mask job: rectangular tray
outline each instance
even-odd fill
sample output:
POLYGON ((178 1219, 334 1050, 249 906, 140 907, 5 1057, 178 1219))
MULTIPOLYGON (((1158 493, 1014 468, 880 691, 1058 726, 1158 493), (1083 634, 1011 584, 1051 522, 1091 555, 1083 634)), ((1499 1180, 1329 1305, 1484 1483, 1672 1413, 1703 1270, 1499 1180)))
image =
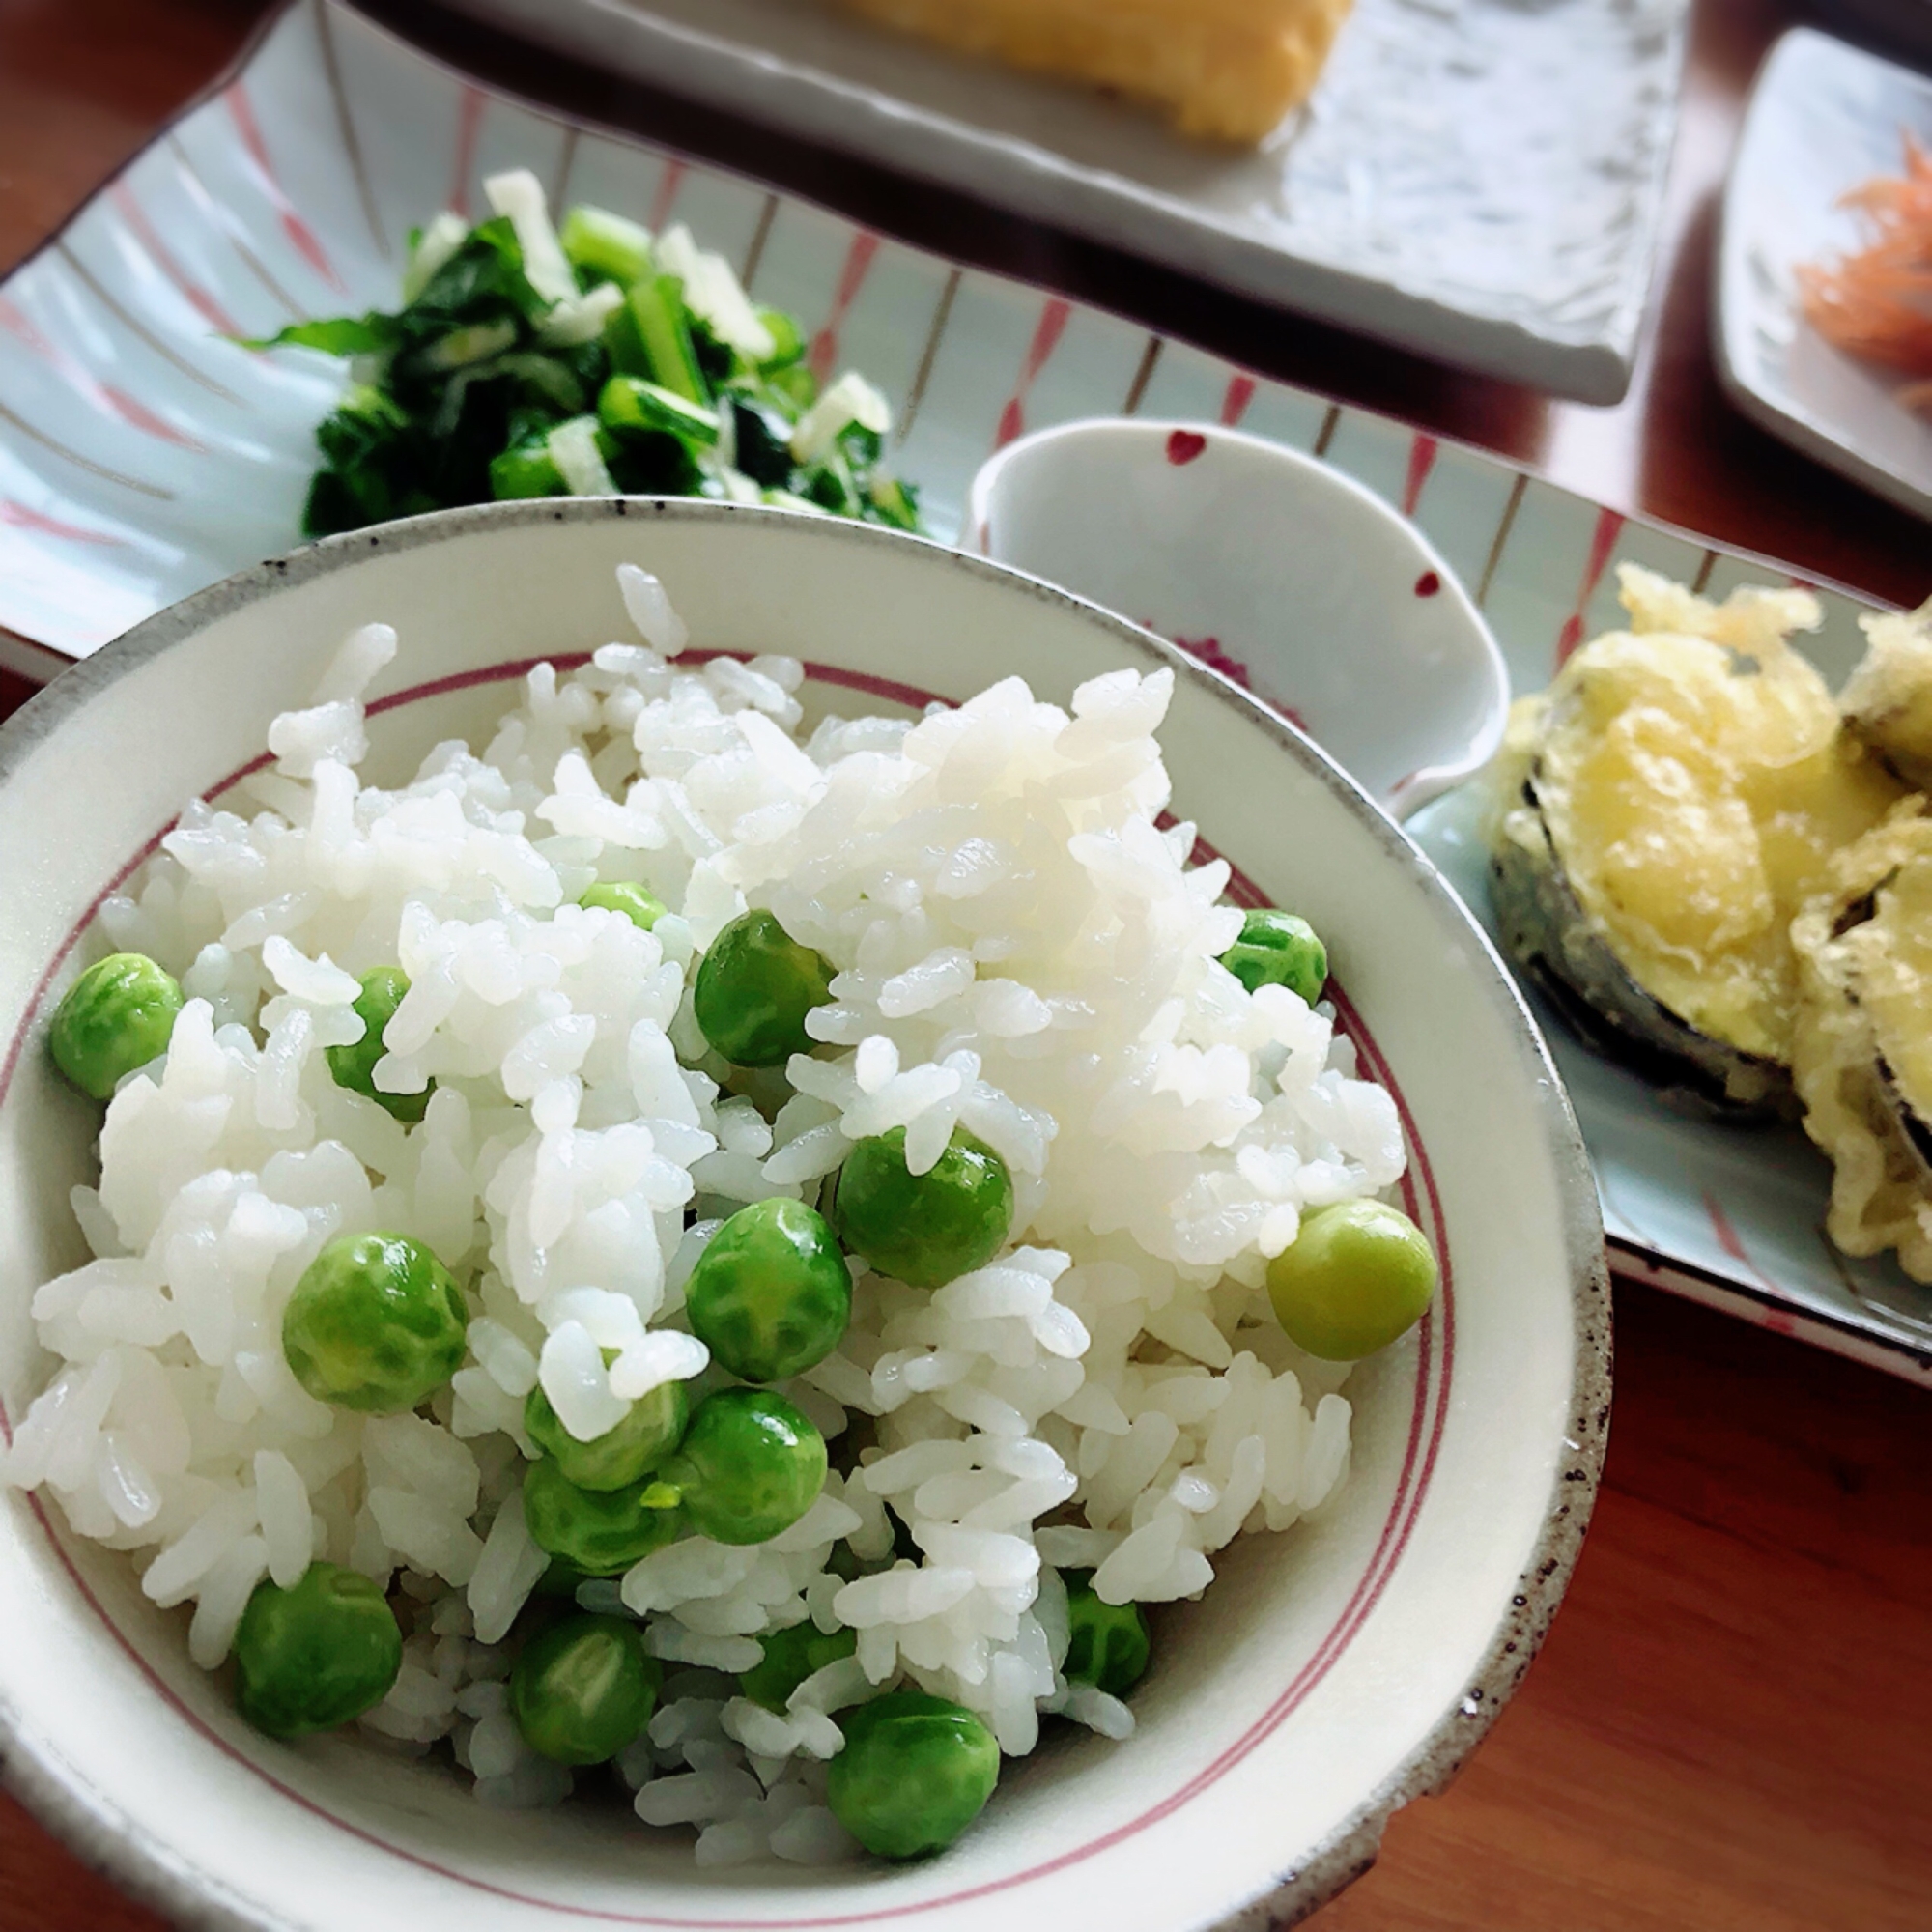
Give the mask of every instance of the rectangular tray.
POLYGON ((1153 115, 1086 90, 962 58, 841 15, 825 0, 453 0, 462 11, 606 69, 681 92, 1240 290, 1447 360, 1599 404, 1626 391, 1649 285, 1676 110, 1688 0, 1357 0, 1312 100, 1256 152, 1181 138, 1153 115))

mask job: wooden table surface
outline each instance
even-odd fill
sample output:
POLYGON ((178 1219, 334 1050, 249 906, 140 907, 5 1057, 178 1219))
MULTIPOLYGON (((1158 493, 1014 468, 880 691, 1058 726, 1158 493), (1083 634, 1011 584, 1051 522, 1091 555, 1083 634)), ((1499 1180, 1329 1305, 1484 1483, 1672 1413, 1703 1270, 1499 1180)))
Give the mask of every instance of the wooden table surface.
MULTIPOLYGON (((1932 1398, 1903 1384, 1630 1284, 1619 1284, 1615 1413, 1604 1493, 1563 1613, 1526 1684, 1450 1793, 1396 1816, 1377 1868, 1317 1919, 1329 1932, 1928 1932, 1932 1918, 1932 1398)), ((1928 529, 1792 453, 1730 412, 1709 368, 1707 291, 1717 199, 1748 81, 1771 40, 1798 15, 1778 0, 1699 0, 1668 205, 1668 232, 1638 377, 1627 403, 1610 411, 1562 404, 1359 341, 770 133, 519 48, 412 0, 377 0, 371 10, 485 77, 729 162, 921 243, 1058 286, 1284 377, 1533 464, 1581 492, 1903 603, 1932 592, 1928 529)), ((0 272, 21 257, 220 70, 268 9, 258 0, 0 0, 0 272)), ((12 1802, 0 1797, 0 1932, 155 1932, 160 1921, 80 1866, 12 1802)), ((0 678, 0 713, 25 690, 0 678)))

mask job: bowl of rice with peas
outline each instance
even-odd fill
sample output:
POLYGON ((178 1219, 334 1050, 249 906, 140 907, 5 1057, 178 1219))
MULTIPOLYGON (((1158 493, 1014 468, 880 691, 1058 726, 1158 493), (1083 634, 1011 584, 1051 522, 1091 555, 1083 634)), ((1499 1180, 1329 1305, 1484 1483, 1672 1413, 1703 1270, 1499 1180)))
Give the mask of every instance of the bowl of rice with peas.
POLYGON ((320 544, 189 599, 72 670, 0 732, 0 1714, 10 1784, 86 1855, 186 1922, 226 1926, 934 1926, 1109 1924, 1119 1932, 1288 1923, 1365 1868, 1395 1807, 1444 1783, 1527 1668, 1581 1541, 1608 1423, 1608 1313, 1593 1184, 1543 1043, 1478 930, 1416 852, 1308 740, 1151 636, 1034 581, 916 539, 774 510, 620 498, 455 511, 320 544))

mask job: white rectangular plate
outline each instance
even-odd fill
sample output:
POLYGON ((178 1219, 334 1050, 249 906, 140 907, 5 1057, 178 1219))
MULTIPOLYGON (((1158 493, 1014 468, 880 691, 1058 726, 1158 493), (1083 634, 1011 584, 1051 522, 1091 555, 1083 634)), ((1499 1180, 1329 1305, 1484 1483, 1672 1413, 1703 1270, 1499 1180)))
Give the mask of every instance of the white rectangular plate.
POLYGON ((1932 422, 1898 406, 1893 394, 1906 378, 1846 357, 1806 325, 1798 310, 1797 267, 1836 257, 1864 239, 1859 219, 1838 204, 1844 193, 1875 176, 1902 172, 1902 133, 1932 147, 1932 79, 1807 29, 1794 29, 1776 43, 1754 89, 1725 197, 1714 321, 1715 352, 1724 385, 1740 408, 1773 434, 1909 509, 1932 516, 1932 422))
POLYGON ((1648 289, 1676 110, 1686 0, 1358 0, 1311 103, 1256 152, 1186 140, 1151 115, 1094 93, 957 57, 838 14, 827 0, 453 0, 462 10, 593 63, 784 128, 1261 297, 1451 361, 1601 404, 1624 394, 1648 289))
MULTIPOLYGON (((972 474, 995 446, 1031 427, 1120 412, 1235 424, 1326 459, 1413 517, 1485 607, 1520 691, 1546 684, 1561 651, 1615 620, 1614 563, 1629 556, 1718 593, 1776 570, 1598 507, 1492 459, 1247 372, 1115 317, 907 247, 764 187, 525 107, 449 71, 330 0, 298 0, 213 96, 188 112, 0 288, 0 645, 14 663, 47 675, 163 606, 295 541, 316 424, 342 380, 321 356, 250 355, 226 337, 270 333, 293 318, 393 303, 406 231, 447 203, 475 212, 482 175, 513 164, 534 167, 557 200, 591 199, 658 224, 675 215, 739 265, 757 298, 802 316, 819 367, 857 366, 886 389, 900 425, 895 463, 919 486, 935 534, 956 532, 972 474)), ((1573 1049, 1551 1029, 1600 1175, 1619 1264, 1775 1327, 1932 1379, 1932 1298, 1887 1267, 1847 1268, 1822 1241, 1827 1168, 1798 1136, 1724 1131, 1676 1121, 1624 1075, 1573 1049)), ((1466 794, 1443 799, 1411 827, 1479 912, 1487 905, 1466 794)), ((1828 591, 1818 660, 1836 678, 1860 651, 1854 600, 1828 591)))

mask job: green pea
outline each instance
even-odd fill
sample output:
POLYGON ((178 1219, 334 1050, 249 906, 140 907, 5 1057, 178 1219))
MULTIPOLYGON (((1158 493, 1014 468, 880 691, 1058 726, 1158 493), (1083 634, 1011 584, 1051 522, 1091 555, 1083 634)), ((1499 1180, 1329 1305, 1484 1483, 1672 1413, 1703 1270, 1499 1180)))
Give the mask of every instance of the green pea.
POLYGON ((381 1589, 367 1576, 325 1562, 313 1562, 295 1584, 287 1589, 266 1580, 255 1588, 241 1620, 234 1639, 239 1708, 249 1723, 271 1737, 290 1738, 344 1724, 382 1701, 397 1679, 402 1660, 402 1634, 381 1589))
POLYGON ((825 1442, 812 1422, 787 1399, 768 1390, 729 1387, 698 1404, 679 1450, 662 1466, 661 1478, 678 1491, 685 1516, 699 1532, 722 1544, 759 1544, 781 1533, 805 1515, 823 1489, 828 1463, 825 1442))
POLYGON ((110 1099, 120 1080, 166 1052, 184 999, 179 983, 153 959, 138 953, 116 953, 96 963, 80 976, 58 1005, 49 1027, 49 1047, 57 1066, 71 1083, 97 1099, 110 1099))
POLYGON ((856 1653, 857 1632, 842 1628, 829 1634, 820 1632, 809 1618, 803 1622, 770 1634, 761 1639, 762 1662, 738 1679, 744 1696, 782 1716, 791 1695, 806 1679, 834 1662, 856 1653))
POLYGON ((846 1742, 828 1769, 828 1803, 838 1819, 865 1848, 886 1859, 904 1860, 934 1854, 952 1844, 980 1813, 996 1786, 1001 1763, 998 1743, 981 1719, 961 1706, 923 1692, 897 1690, 875 1699, 839 1718, 846 1742))
POLYGON ((727 1372, 751 1383, 785 1380, 821 1361, 838 1346, 851 1317, 851 1277, 836 1236, 824 1217, 800 1202, 777 1197, 751 1205, 728 1218, 708 1242, 687 1284, 686 1305, 693 1331, 727 1372))
POLYGON ((592 1578, 619 1575, 681 1534, 677 1492, 661 1482, 645 1482, 613 1492, 587 1491, 570 1482, 554 1460, 547 1457, 526 1470, 522 1499, 526 1527, 537 1547, 592 1578))
POLYGON ((526 1402, 525 1430, 575 1487, 593 1492, 614 1492, 639 1483, 678 1444, 689 1419, 689 1397, 683 1382, 668 1382, 633 1403, 625 1419, 603 1435, 582 1443, 566 1431, 540 1386, 532 1388, 526 1402))
POLYGON ((1329 971, 1323 944, 1308 922, 1276 908, 1251 909, 1245 916, 1240 938, 1219 960, 1252 993, 1264 984, 1283 984, 1312 1006, 1319 999, 1329 971))
POLYGON ((625 881, 594 883, 579 899, 580 906, 622 912, 642 930, 649 931, 668 910, 663 901, 641 884, 625 881))
POLYGON ((335 1084, 374 1100, 400 1122, 411 1125, 423 1120, 435 1083, 418 1094, 392 1094, 377 1090, 373 1078, 376 1064, 384 1056, 384 1033, 410 988, 410 980, 399 967, 379 967, 362 976, 361 990, 352 1009, 364 1022, 364 1034, 356 1043, 327 1047, 326 1057, 335 1084))
POLYGON ((1297 1239, 1268 1264, 1266 1280, 1270 1301, 1285 1332, 1307 1352, 1328 1360, 1357 1360, 1395 1341, 1420 1319, 1433 1297, 1438 1278, 1437 1261, 1426 1236, 1406 1213, 1381 1202, 1367 1198, 1316 1208, 1303 1216, 1297 1239))
POLYGON ((309 1265, 287 1302, 282 1324, 283 1351, 296 1378, 314 1398, 343 1407, 381 1415, 408 1411, 450 1381, 464 1360, 469 1312, 451 1275, 424 1244, 399 1233, 373 1233, 339 1236, 326 1245, 309 1265))
POLYGON ((903 1127, 858 1143, 849 1153, 838 1179, 834 1212, 838 1234, 849 1250, 864 1257, 878 1271, 914 1287, 936 1288, 991 1261, 1008 1237, 1014 1210, 1013 1185, 1005 1163, 991 1148, 962 1127, 956 1128, 935 1167, 916 1178, 907 1169, 903 1127))
POLYGON ((753 910, 731 922, 720 932, 698 965, 693 987, 694 1012, 708 1043, 732 1064, 753 1067, 782 1065, 793 1053, 810 1053, 815 1043, 804 1029, 807 1012, 830 1000, 830 983, 836 970, 820 953, 793 940, 769 911, 753 910))
POLYGON ((645 1650, 640 1626, 616 1616, 580 1614, 564 1618, 529 1638, 517 1657, 509 1683, 509 1706, 526 1744, 541 1755, 568 1765, 597 1764, 609 1760, 637 1738, 652 1716, 662 1677, 658 1663, 645 1650))
POLYGON ((1070 1640, 1063 1671, 1069 1680, 1085 1682, 1115 1697, 1124 1697, 1147 1671, 1151 1656, 1151 1639, 1143 1613, 1138 1604, 1111 1605, 1100 1600, 1086 1582, 1067 1579, 1070 1640))

